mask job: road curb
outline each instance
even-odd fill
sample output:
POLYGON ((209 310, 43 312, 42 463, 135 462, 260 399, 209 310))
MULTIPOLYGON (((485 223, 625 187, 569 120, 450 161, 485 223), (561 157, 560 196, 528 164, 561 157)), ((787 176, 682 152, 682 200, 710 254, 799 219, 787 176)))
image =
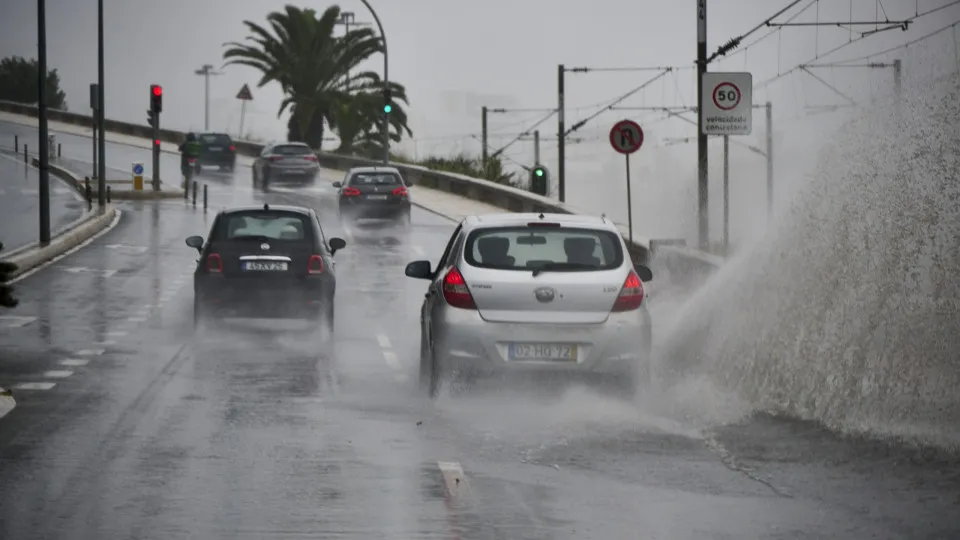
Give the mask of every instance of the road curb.
MULTIPOLYGON (((176 189, 168 191, 158 191, 148 190, 141 191, 125 190, 112 190, 111 188, 110 193, 111 200, 161 200, 183 198, 184 194, 183 190, 176 189)), ((85 179, 80 176, 76 173, 64 167, 50 163, 48 168, 52 174, 65 181, 69 184, 83 197, 85 197, 85 179)), ((38 164, 38 158, 33 158, 32 162, 36 167, 38 164)), ((92 196, 97 196, 99 190, 92 190, 92 196)))
POLYGON ((1 259, 16 264, 19 269, 9 278, 14 279, 47 262, 71 250, 110 226, 117 214, 116 208, 108 204, 104 209, 87 212, 84 216, 65 227, 45 247, 35 244, 21 249, 1 259))

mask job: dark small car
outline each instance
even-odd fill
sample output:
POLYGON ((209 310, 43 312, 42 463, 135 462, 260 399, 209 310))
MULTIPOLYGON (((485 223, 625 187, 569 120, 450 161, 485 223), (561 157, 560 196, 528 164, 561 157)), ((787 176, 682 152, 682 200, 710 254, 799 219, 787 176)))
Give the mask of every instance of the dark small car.
POLYGON ((406 223, 410 222, 411 201, 408 187, 398 169, 393 167, 373 166, 371 167, 359 167, 351 169, 347 172, 343 182, 334 182, 333 186, 338 189, 338 202, 341 219, 373 218, 399 218, 406 223))
POLYGON ((224 209, 215 218, 206 241, 200 235, 186 238, 187 245, 198 250, 200 256, 194 276, 194 317, 196 326, 228 317, 295 318, 319 321, 330 336, 333 330, 336 281, 334 254, 346 246, 344 239, 333 237, 326 240, 317 215, 313 208, 264 205, 224 209))
POLYGON ((228 134, 222 133, 202 133, 198 135, 198 140, 201 145, 201 152, 198 161, 198 174, 202 166, 217 166, 220 170, 231 172, 235 169, 237 157, 236 147, 232 139, 228 134))
POLYGON ((260 155, 254 161, 252 168, 252 176, 254 189, 261 189, 272 184, 284 183, 313 184, 319 171, 319 164, 315 153, 307 144, 300 142, 289 142, 285 143, 275 143, 266 145, 260 155))

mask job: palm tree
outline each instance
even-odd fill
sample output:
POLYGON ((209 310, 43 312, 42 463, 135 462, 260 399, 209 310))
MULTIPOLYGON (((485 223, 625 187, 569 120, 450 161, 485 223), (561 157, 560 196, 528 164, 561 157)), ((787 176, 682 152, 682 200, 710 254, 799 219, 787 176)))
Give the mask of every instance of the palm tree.
MULTIPOLYGON (((340 146, 336 151, 340 153, 359 153, 367 155, 379 155, 382 151, 383 114, 382 81, 378 78, 368 82, 347 100, 339 104, 330 117, 330 127, 336 130, 340 140, 340 146)), ((407 116, 400 103, 408 104, 405 87, 397 83, 389 83, 392 110, 388 116, 391 142, 400 142, 405 131, 408 137, 413 135, 407 124, 407 116)))
MULTIPOLYGON (((225 65, 237 64, 255 68, 262 73, 258 88, 272 82, 280 83, 285 95, 278 112, 278 118, 289 108, 291 115, 288 125, 288 139, 302 141, 315 148, 321 148, 324 132, 324 122, 332 125, 339 107, 352 102, 355 92, 368 92, 379 84, 380 77, 374 72, 352 73, 363 61, 382 50, 382 43, 371 29, 364 28, 354 29, 339 39, 334 36, 336 24, 340 17, 340 7, 330 6, 317 18, 317 11, 286 5, 283 11, 270 13, 267 18, 272 33, 262 26, 248 21, 244 22, 251 34, 247 39, 254 44, 226 43, 228 48, 224 53, 225 65)), ((400 116, 401 109, 396 106, 392 115, 400 116)))

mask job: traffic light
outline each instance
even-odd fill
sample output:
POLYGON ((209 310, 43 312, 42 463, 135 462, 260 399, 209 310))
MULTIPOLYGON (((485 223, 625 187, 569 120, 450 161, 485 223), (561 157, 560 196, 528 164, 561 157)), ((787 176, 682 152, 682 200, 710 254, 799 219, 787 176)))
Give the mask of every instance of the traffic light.
POLYGON ((530 172, 530 190, 534 193, 538 194, 542 196, 546 196, 549 183, 549 174, 545 167, 537 164, 530 172))
POLYGON ((162 99, 163 91, 161 86, 155 84, 151 86, 151 110, 159 114, 162 110, 162 99))
POLYGON ((383 109, 385 114, 389 114, 392 110, 392 105, 391 92, 389 87, 384 89, 384 107, 383 109))
POLYGON ((149 110, 147 111, 148 119, 148 125, 152 127, 155 126, 156 118, 156 114, 153 110, 149 110))
MULTIPOLYGON (((15 308, 19 303, 18 299, 13 296, 13 288, 7 284, 14 274, 18 269, 16 264, 4 261, 0 261, 0 307, 9 308, 15 308)), ((0 251, 3 251, 3 244, 0 242, 0 251)))

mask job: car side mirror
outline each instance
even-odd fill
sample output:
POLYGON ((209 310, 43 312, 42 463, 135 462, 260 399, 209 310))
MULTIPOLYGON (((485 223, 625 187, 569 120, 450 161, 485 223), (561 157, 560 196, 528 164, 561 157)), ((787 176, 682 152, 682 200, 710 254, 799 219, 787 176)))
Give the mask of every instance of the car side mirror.
POLYGON ((338 251, 346 247, 346 242, 342 238, 336 237, 332 237, 328 243, 331 254, 335 254, 338 251))
POLYGON ((203 238, 200 236, 192 236, 187 238, 185 242, 187 246, 193 248, 202 253, 202 249, 204 242, 203 238))
POLYGON ((342 183, 340 181, 336 181, 332 183, 332 184, 334 188, 340 188, 342 187, 342 183))
POLYGON ((653 280, 653 275, 651 270, 647 267, 643 265, 635 265, 634 268, 639 277, 642 282, 649 282, 653 280))
POLYGON ((433 274, 430 261, 422 260, 409 263, 405 269, 405 276, 418 279, 433 279, 433 274))

